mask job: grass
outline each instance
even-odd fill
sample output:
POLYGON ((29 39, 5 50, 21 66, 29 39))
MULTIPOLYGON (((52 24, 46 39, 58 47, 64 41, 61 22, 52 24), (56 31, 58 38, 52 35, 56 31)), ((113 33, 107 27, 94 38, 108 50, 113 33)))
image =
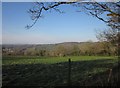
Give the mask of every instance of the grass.
MULTIPOLYGON (((21 64, 36 64, 40 63, 45 64, 51 64, 63 62, 67 62, 70 57, 72 61, 83 61, 88 60, 86 61, 90 60, 94 60, 105 59, 113 59, 113 61, 115 57, 109 56, 75 56, 61 57, 43 57, 31 56, 33 57, 25 56, 11 56, 7 57, 3 57, 3 63, 1 64, 6 65, 21 64)), ((116 58, 115 60, 117 60, 116 58)))
POLYGON ((71 85, 85 86, 102 85, 107 81, 109 73, 109 69, 113 68, 113 67, 117 66, 118 59, 116 57, 106 56, 79 56, 61 57, 22 57, 24 56, 17 57, 13 56, 15 57, 3 57, 3 79, 3 86, 36 86, 34 87, 41 86, 46 86, 46 87, 62 85, 63 86, 68 85, 68 58, 71 58, 72 62, 71 63, 71 85))

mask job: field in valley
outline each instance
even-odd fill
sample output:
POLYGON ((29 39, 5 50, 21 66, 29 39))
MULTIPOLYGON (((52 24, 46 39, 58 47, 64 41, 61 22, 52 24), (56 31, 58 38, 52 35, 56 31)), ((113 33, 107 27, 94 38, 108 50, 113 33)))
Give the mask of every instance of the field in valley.
MULTIPOLYGON (((118 65, 118 58, 113 56, 82 56, 56 57, 45 57, 29 56, 31 57, 25 56, 10 56, 8 57, 3 57, 2 62, 2 66, 3 72, 2 70, 3 79, 2 77, 3 82, 3 86, 34 86, 36 87, 41 86, 45 86, 47 87, 52 86, 50 87, 59 86, 67 86, 68 84, 68 79, 69 79, 68 75, 69 71, 68 73, 69 66, 68 65, 68 60, 70 57, 71 61, 71 69, 70 80, 70 84, 74 86, 74 85, 81 86, 99 86, 106 85, 108 82, 110 70, 118 65)), ((110 83, 116 85, 114 80, 117 80, 117 72, 114 77, 115 78, 109 78, 113 80, 111 81, 110 82, 110 83)), ((115 71, 117 71, 116 69, 115 71)))

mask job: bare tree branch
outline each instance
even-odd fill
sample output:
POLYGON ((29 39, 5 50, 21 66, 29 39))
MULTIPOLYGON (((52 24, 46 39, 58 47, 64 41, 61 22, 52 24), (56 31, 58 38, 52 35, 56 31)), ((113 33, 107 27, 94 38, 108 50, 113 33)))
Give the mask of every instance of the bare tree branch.
POLYGON ((42 17, 43 13, 43 12, 48 11, 53 9, 54 10, 60 13, 64 13, 59 9, 59 6, 66 5, 71 5, 75 6, 79 8, 83 8, 85 10, 84 12, 88 13, 93 16, 106 23, 110 26, 114 26, 114 27, 118 28, 120 27, 119 22, 114 22, 116 21, 110 18, 120 18, 120 12, 119 14, 118 10, 120 7, 120 3, 116 3, 112 2, 111 3, 107 2, 102 3, 98 2, 78 2, 83 0, 71 0, 71 2, 36 2, 35 5, 37 6, 29 10, 30 16, 31 14, 31 19, 34 21, 32 25, 27 25, 26 28, 28 28, 28 29, 34 26, 38 20, 38 19, 42 17), (101 16, 103 15, 101 14, 106 14, 106 18, 101 16))

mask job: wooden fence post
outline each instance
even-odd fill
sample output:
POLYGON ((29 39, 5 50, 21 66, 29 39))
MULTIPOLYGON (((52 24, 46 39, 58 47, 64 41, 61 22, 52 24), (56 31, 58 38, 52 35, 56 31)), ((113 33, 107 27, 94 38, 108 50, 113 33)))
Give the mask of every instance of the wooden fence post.
POLYGON ((68 64, 68 86, 71 86, 71 59, 69 57, 68 64))

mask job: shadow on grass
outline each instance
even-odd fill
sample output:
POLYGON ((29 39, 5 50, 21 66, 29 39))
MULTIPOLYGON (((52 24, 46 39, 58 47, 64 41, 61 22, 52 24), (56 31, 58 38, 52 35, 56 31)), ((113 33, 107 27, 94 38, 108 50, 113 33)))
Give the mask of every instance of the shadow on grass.
MULTIPOLYGON (((8 86, 32 86, 36 87, 43 86, 48 87, 63 86, 67 86, 68 84, 68 63, 66 62, 62 63, 50 64, 25 64, 7 65, 3 65, 2 70, 2 83, 3 87, 8 86)), ((102 59, 98 60, 82 61, 75 61, 71 63, 71 85, 84 86, 99 86, 106 85, 105 82, 107 82, 108 77, 109 73, 109 71, 108 70, 113 67, 113 63, 114 64, 112 59, 102 59)))

